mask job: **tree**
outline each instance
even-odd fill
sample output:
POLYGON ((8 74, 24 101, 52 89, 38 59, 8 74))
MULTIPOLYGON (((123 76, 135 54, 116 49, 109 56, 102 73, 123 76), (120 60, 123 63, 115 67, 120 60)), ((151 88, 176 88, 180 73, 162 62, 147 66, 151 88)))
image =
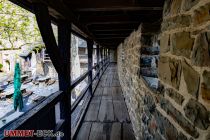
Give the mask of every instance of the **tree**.
POLYGON ((29 45, 35 42, 39 42, 42 40, 41 37, 36 21, 35 17, 33 14, 26 10, 12 3, 7 0, 0 0, 0 48, 6 49, 10 48, 9 49, 21 48, 20 47, 26 44, 30 44, 29 45))

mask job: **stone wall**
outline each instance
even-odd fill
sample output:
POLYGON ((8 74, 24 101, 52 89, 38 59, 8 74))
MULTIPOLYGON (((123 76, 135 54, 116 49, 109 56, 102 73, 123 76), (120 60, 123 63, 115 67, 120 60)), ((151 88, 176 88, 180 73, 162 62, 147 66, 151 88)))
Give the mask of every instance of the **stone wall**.
POLYGON ((140 68, 141 47, 144 46, 144 35, 151 34, 144 31, 143 25, 140 26, 138 30, 134 31, 123 43, 118 46, 118 71, 120 82, 128 109, 136 137, 139 140, 194 140, 210 140, 210 55, 210 0, 166 0, 165 3, 163 13, 163 20, 160 33, 156 33, 153 35, 158 35, 158 39, 160 43, 160 53, 158 65, 158 72, 159 86, 157 90, 149 88, 139 72, 140 68))

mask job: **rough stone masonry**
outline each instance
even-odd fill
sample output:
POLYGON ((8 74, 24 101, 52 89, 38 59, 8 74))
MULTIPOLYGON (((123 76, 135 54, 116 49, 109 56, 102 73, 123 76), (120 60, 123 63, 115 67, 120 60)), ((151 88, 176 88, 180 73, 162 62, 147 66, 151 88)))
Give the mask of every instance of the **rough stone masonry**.
POLYGON ((210 0, 166 0, 165 3, 163 13, 163 19, 160 31, 156 32, 147 32, 144 27, 144 24, 140 25, 139 29, 133 32, 123 43, 118 46, 118 72, 121 85, 123 89, 123 93, 127 104, 135 134, 137 140, 210 140, 210 0), (158 40, 160 46, 160 50, 158 66, 158 72, 159 88, 156 90, 152 90, 147 84, 139 73, 141 62, 141 47, 145 47, 146 42, 144 38, 149 35, 152 36, 158 36, 158 40))

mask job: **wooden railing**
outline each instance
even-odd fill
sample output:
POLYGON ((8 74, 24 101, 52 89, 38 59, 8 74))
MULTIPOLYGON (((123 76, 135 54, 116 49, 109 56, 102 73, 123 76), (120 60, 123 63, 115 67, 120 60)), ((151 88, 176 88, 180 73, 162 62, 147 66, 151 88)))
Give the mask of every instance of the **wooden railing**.
MULTIPOLYGON (((17 129, 26 130, 26 129, 31 130, 52 130, 57 131, 61 130, 61 132, 64 128, 65 120, 61 119, 60 120, 56 120, 56 113, 60 113, 55 111, 56 105, 62 101, 65 96, 63 91, 59 91, 54 93, 41 102, 30 110, 26 112, 22 115, 6 125, 0 129, 0 139, 5 139, 3 133, 4 135, 4 130, 13 130, 17 129)), ((107 58, 97 64, 91 70, 95 69, 97 71, 92 81, 97 80, 96 85, 94 90, 93 88, 91 95, 89 99, 83 108, 84 108, 81 114, 80 118, 76 127, 72 130, 71 139, 73 139, 83 118, 93 94, 95 91, 99 82, 101 77, 105 71, 108 66, 109 62, 108 58, 107 58)), ((84 95, 88 93, 88 89, 92 87, 90 83, 88 83, 88 85, 82 91, 80 95, 72 105, 71 108, 71 113, 75 110, 81 100, 83 99, 84 95)), ((74 88, 82 81, 87 77, 90 72, 90 70, 89 70, 82 75, 71 83, 70 89, 72 89, 70 91, 74 88)))
POLYGON ((59 83, 59 87, 61 91, 59 91, 51 95, 36 106, 19 117, 5 125, 4 127, 0 128, 0 139, 5 139, 3 135, 5 130, 23 129, 28 130, 53 130, 57 131, 59 130, 65 133, 63 139, 73 139, 76 134, 90 101, 94 93, 95 89, 93 89, 93 81, 98 80, 96 83, 98 84, 102 75, 108 66, 109 62, 109 57, 110 52, 106 51, 109 50, 102 47, 99 50, 99 45, 97 45, 97 65, 92 66, 92 59, 94 39, 90 36, 86 36, 76 32, 72 30, 72 23, 68 20, 53 20, 54 18, 49 15, 48 6, 40 1, 33 1, 32 3, 24 4, 25 1, 21 1, 17 3, 17 4, 25 8, 29 8, 35 14, 38 26, 47 51, 54 66, 58 74, 59 83), (71 33, 87 41, 88 55, 88 71, 75 80, 76 81, 71 82, 70 70, 71 62, 70 60, 71 56, 70 54, 71 50, 71 33), (85 95, 89 94, 90 92, 90 96, 84 107, 78 122, 76 126, 71 130, 70 122, 71 120, 71 115, 85 95), (72 90, 82 81, 86 78, 88 76, 88 83, 86 88, 82 92, 76 100, 71 107, 70 95, 72 90), (57 23, 58 29, 58 44, 56 42, 51 25, 52 20, 57 23), (92 73, 93 69, 96 69, 96 75, 92 78, 92 73), (101 56, 102 61, 99 63, 99 51, 101 56))

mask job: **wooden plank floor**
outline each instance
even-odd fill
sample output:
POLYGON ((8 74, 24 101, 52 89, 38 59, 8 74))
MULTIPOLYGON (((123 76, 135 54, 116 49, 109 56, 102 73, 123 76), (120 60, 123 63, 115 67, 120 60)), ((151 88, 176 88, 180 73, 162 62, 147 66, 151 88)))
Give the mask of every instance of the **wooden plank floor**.
POLYGON ((115 64, 111 64, 107 69, 103 75, 89 106, 83 122, 76 137, 76 140, 135 140, 132 127, 124 99, 120 85, 117 72, 117 68, 115 64))

